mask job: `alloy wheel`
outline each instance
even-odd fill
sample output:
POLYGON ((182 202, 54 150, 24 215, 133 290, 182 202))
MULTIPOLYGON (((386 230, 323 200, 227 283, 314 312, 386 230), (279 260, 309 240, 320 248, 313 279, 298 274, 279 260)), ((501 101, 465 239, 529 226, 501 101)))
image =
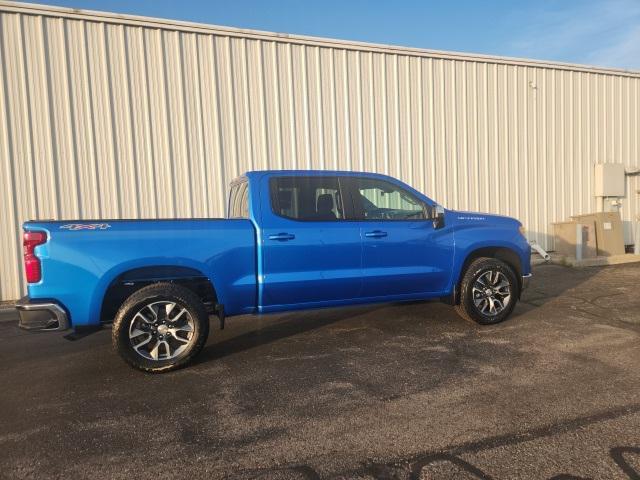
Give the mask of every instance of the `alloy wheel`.
POLYGON ((481 314, 488 316, 495 316, 501 313, 509 304, 511 297, 511 283, 505 274, 497 270, 487 270, 478 277, 474 283, 472 291, 473 293, 473 301, 475 306, 481 314))
POLYGON ((195 341, 195 323, 187 309, 172 301, 157 301, 145 305, 134 315, 129 328, 129 340, 136 353, 148 360, 157 361, 171 360, 177 357, 190 347, 195 341))

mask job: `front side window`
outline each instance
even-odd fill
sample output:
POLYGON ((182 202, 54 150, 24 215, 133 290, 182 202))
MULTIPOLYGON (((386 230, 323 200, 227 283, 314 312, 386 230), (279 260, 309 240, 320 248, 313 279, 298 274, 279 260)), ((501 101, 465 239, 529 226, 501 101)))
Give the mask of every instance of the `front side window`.
POLYGON ((359 219, 370 220, 419 220, 428 218, 428 207, 411 193, 392 183, 383 180, 371 178, 355 178, 354 201, 357 215, 359 219))
POLYGON ((243 181, 235 184, 231 188, 229 197, 228 218, 235 219, 241 218, 245 219, 249 219, 248 202, 249 190, 247 181, 243 181))
POLYGON ((337 177, 277 177, 271 179, 270 185, 272 208, 275 214, 287 218, 304 221, 335 221, 344 219, 343 201, 340 192, 340 185, 337 177))

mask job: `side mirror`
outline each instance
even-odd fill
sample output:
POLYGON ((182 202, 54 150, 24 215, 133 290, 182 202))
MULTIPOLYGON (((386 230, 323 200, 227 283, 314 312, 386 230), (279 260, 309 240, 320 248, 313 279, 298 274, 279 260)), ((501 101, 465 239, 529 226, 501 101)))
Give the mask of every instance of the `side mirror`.
POLYGON ((437 205, 434 207, 433 224, 434 229, 439 229, 445 226, 445 211, 444 207, 440 205, 437 205))

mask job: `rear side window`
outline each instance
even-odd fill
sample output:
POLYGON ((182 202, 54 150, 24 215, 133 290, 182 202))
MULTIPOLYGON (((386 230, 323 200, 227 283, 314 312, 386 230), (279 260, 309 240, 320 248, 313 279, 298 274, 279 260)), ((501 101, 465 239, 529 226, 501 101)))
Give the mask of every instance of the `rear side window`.
POLYGON ((270 193, 273 211, 277 215, 292 219, 304 221, 336 221, 345 219, 342 197, 340 191, 340 183, 338 177, 275 177, 270 180, 270 193))
POLYGON ((235 219, 241 218, 245 219, 249 219, 248 202, 249 190, 247 181, 243 181, 232 185, 230 190, 228 210, 228 218, 235 219))

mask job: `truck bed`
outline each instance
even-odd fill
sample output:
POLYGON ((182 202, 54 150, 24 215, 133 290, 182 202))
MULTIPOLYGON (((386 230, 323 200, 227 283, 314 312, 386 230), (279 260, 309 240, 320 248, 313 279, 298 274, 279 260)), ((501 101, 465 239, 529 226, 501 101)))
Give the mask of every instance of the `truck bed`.
POLYGON ((48 239, 45 244, 36 247, 42 262, 42 281, 28 286, 29 296, 33 300, 54 298, 66 305, 73 314, 71 321, 73 326, 91 325, 99 322, 103 296, 111 284, 128 272, 141 269, 163 267, 187 269, 206 277, 213 283, 217 296, 230 314, 254 311, 256 300, 256 263, 255 230, 251 220, 218 219, 116 220, 93 220, 30 221, 24 224, 25 230, 38 230, 47 232, 48 239))

